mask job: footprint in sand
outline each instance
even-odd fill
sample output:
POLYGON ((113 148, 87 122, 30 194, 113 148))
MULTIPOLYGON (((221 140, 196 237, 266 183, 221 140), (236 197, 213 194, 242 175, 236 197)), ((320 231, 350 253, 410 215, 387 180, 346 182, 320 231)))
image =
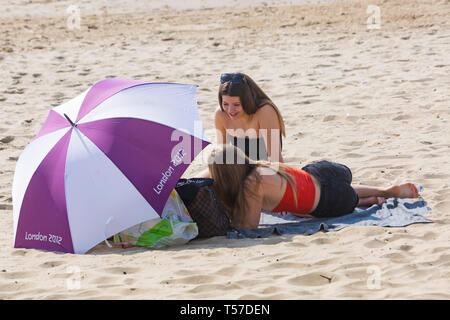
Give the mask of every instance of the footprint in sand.
MULTIPOLYGON (((230 287, 222 284, 214 283, 210 283, 212 284, 204 284, 196 286, 192 289, 188 291, 191 293, 209 293, 207 292, 213 293, 217 291, 221 291, 230 290, 230 287)), ((235 289, 241 289, 241 288, 235 285, 232 287, 235 289)))
POLYGON ((392 120, 396 121, 403 120, 407 120, 411 119, 411 116, 407 115, 402 115, 398 116, 392 119, 392 120))
POLYGON ((48 261, 44 263, 39 266, 39 267, 44 268, 52 268, 65 264, 65 262, 63 261, 48 261))
POLYGON ((440 174, 428 173, 423 175, 423 178, 428 179, 442 179, 446 180, 450 178, 450 175, 448 174, 440 174))
POLYGON ((323 64, 319 64, 314 67, 316 68, 325 68, 334 66, 335 65, 323 64))
POLYGON ((347 158, 359 158, 364 157, 364 155, 356 153, 350 152, 351 153, 346 153, 345 156, 347 158))
POLYGON ((308 246, 305 243, 301 242, 290 242, 292 243, 287 243, 286 246, 290 247, 299 248, 303 248, 308 246))
POLYGON ((14 137, 12 136, 7 136, 1 139, 0 140, 1 143, 7 144, 13 141, 14 139, 14 137))
POLYGON ((365 263, 367 264, 353 265, 344 265, 343 268, 345 271, 345 276, 350 279, 357 279, 365 281, 371 275, 368 271, 370 266, 370 264, 365 263))
POLYGON ((0 210, 12 210, 13 208, 13 206, 8 204, 0 204, 0 210))
POLYGON ((23 94, 25 91, 25 89, 23 88, 9 87, 11 88, 8 88, 4 91, 2 91, 6 94, 23 94))
POLYGON ((358 147, 363 146, 366 142, 367 144, 367 140, 363 140, 365 141, 357 141, 343 142, 342 144, 354 147, 358 147))
POLYGON ((193 275, 195 275, 201 273, 199 272, 204 272, 204 270, 194 269, 180 269, 176 271, 175 270, 174 275, 182 276, 193 275))
POLYGON ((226 267, 219 270, 215 272, 216 274, 227 277, 231 277, 234 276, 238 274, 245 273, 245 270, 239 267, 235 266, 231 267, 226 267))
POLYGON ((15 250, 10 254, 13 256, 24 256, 31 252, 31 251, 21 249, 17 249, 15 250))
POLYGON ((414 248, 413 246, 409 245, 401 245, 399 248, 400 250, 405 251, 409 251, 414 248))
POLYGON ((434 232, 426 232, 423 236, 419 237, 423 240, 428 240, 426 241, 435 240, 438 236, 438 234, 434 232))
POLYGON ((125 267, 117 267, 105 268, 104 271, 109 274, 114 274, 121 275, 132 274, 137 272, 140 271, 140 268, 135 268, 129 267, 123 266, 125 267))
POLYGON ((265 288, 260 292, 263 294, 276 294, 284 291, 284 288, 282 287, 270 286, 265 288))
POLYGON ((295 262, 275 262, 277 263, 272 263, 267 265, 266 267, 262 268, 262 270, 276 270, 279 272, 284 269, 288 271, 292 269, 297 269, 303 267, 307 268, 307 264, 303 264, 295 262))
POLYGON ((384 241, 378 239, 375 239, 368 241, 364 243, 364 247, 369 248, 377 248, 384 247, 387 243, 384 241))
POLYGON ((248 294, 238 297, 237 296, 237 300, 285 300, 292 299, 292 294, 280 293, 278 294, 267 295, 261 296, 248 294))
POLYGON ((22 279, 33 278, 36 276, 36 272, 32 271, 22 271, 18 272, 2 272, 1 271, 0 276, 7 279, 15 279, 13 280, 22 279))
POLYGON ((390 260, 390 262, 395 263, 404 263, 409 261, 410 259, 410 258, 401 253, 391 253, 381 256, 381 258, 385 258, 390 260))
POLYGON ((434 209, 441 212, 450 212, 450 201, 440 201, 439 203, 438 201, 436 205, 434 205, 434 209))
POLYGON ((325 116, 322 121, 325 122, 332 121, 336 119, 336 116, 334 115, 327 115, 329 116, 325 116))
POLYGON ((160 283, 163 284, 191 284, 196 285, 213 283, 217 281, 217 277, 215 276, 201 275, 197 275, 195 276, 190 276, 184 277, 177 279, 166 279, 161 281, 160 283))
POLYGON ((311 241, 310 242, 310 243, 322 245, 325 244, 329 244, 333 242, 331 239, 324 237, 320 238, 318 238, 311 241))
POLYGON ((297 132, 299 133, 296 133, 292 135, 295 141, 296 140, 297 140, 304 137, 305 134, 301 132, 297 132))
POLYGON ((434 255, 434 253, 445 252, 450 252, 450 247, 438 247, 436 248, 435 248, 431 251, 434 255))
POLYGON ((60 99, 64 97, 64 94, 60 92, 57 92, 53 94, 52 97, 56 99, 60 99))

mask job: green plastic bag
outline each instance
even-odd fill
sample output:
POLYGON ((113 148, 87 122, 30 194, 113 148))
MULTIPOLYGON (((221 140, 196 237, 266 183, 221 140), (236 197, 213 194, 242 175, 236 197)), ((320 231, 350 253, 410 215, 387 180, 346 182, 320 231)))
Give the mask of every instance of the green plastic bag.
POLYGON ((124 245, 122 246, 133 245, 156 249, 166 248, 171 246, 184 244, 198 236, 198 228, 196 223, 192 219, 181 198, 174 189, 166 203, 161 217, 144 222, 127 229, 119 233, 114 236, 114 243, 124 245))

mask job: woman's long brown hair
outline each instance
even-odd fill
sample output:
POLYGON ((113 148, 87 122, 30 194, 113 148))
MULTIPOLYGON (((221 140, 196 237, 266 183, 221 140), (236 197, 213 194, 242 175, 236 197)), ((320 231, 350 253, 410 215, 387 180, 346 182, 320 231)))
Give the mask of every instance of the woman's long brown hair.
MULTIPOLYGON (((257 188, 261 182, 261 177, 255 169, 261 167, 274 169, 274 164, 266 161, 254 161, 248 158, 241 150, 230 144, 225 144, 213 149, 208 160, 208 165, 211 177, 214 181, 214 188, 225 208, 231 216, 229 217, 232 225, 239 225, 245 220, 246 204, 246 196, 256 196, 256 192, 257 188), (251 175, 255 179, 256 187, 247 178, 251 175)), ((293 190, 295 201, 297 201, 295 183, 291 177, 286 173, 287 166, 282 163, 276 163, 277 168, 276 172, 288 181, 293 190)))
POLYGON ((267 104, 273 107, 277 114, 279 122, 281 134, 286 137, 284 121, 278 108, 263 90, 247 75, 243 73, 234 73, 243 76, 243 80, 239 84, 230 82, 231 80, 221 84, 219 87, 218 97, 221 110, 224 111, 222 105, 222 95, 235 96, 239 96, 244 111, 248 114, 254 114, 258 109, 267 104))

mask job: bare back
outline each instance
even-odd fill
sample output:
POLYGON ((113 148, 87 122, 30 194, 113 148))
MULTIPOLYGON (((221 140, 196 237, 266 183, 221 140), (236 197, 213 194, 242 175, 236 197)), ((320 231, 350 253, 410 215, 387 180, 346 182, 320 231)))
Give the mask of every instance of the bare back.
MULTIPOLYGON (((260 215, 262 210, 272 211, 281 201, 286 191, 287 184, 287 180, 278 174, 273 169, 262 167, 258 167, 256 172, 261 177, 259 186, 256 181, 255 173, 252 173, 246 180, 247 190, 253 190, 253 192, 248 192, 245 196, 247 206, 246 210, 248 218, 247 220, 248 226, 245 228, 255 228, 259 225, 260 215)), ((313 207, 310 212, 314 211, 317 208, 320 197, 320 183, 317 178, 311 175, 313 181, 315 186, 315 195, 313 207)))

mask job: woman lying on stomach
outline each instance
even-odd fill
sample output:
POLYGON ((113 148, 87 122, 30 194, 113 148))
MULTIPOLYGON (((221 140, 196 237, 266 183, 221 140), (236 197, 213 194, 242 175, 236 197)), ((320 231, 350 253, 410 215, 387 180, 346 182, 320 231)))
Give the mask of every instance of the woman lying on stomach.
POLYGON ((241 150, 229 144, 225 144, 213 150, 210 156, 208 164, 210 174, 214 181, 214 187, 224 206, 231 215, 230 219, 233 226, 252 229, 258 227, 262 210, 266 210, 274 213, 287 212, 297 215, 321 218, 342 216, 353 212, 356 206, 366 206, 378 203, 389 197, 406 198, 415 198, 419 196, 417 188, 411 183, 382 188, 358 185, 351 185, 352 177, 350 169, 344 165, 327 161, 320 161, 309 164, 301 169, 279 163, 274 163, 250 160, 241 150))

